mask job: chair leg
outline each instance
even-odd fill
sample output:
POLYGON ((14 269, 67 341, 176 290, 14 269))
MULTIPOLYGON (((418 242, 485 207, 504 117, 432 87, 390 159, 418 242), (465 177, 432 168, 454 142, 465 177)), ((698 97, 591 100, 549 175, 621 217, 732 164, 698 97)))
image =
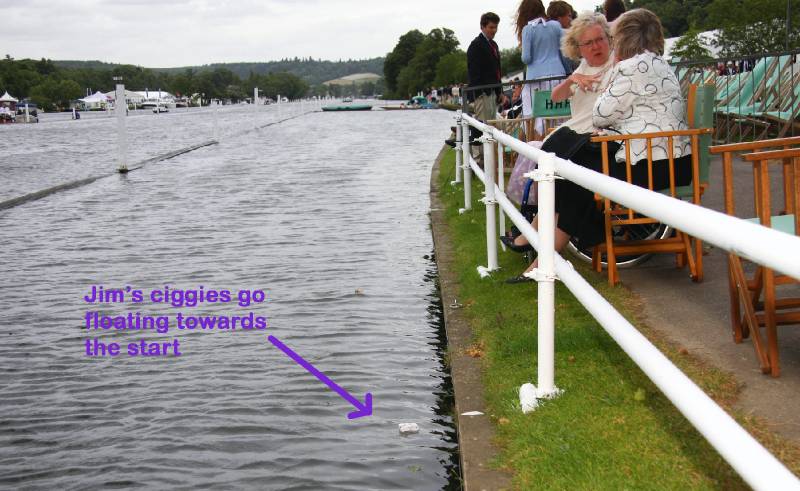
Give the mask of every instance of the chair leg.
POLYGON ((777 338, 777 326, 775 316, 776 312, 775 307, 775 291, 774 272, 768 268, 764 268, 764 315, 766 331, 769 361, 771 370, 770 372, 773 377, 779 377, 780 371, 779 356, 777 338))
MULTIPOLYGON (((681 270, 686 264, 686 255, 682 252, 678 252, 680 253, 676 253, 676 267, 681 270)), ((682 240, 684 239, 684 234, 677 230, 675 232, 676 236, 682 240)), ((685 246, 685 240, 684 243, 685 246)))
POLYGON ((607 207, 605 215, 606 248, 608 282, 611 287, 615 286, 617 279, 616 254, 615 255, 613 233, 611 223, 612 220, 609 207, 608 209, 607 207))
POLYGON ((729 288, 731 325, 735 343, 740 344, 743 340, 741 312, 737 287, 737 282, 734 271, 734 267, 730 262, 739 259, 730 254, 728 256, 728 278, 729 288))
POLYGON ((690 277, 695 281, 697 281, 697 274, 696 261, 694 256, 692 252, 692 246, 690 237, 686 234, 682 232, 679 232, 682 241, 684 246, 684 252, 678 254, 686 257, 689 270, 690 277))
MULTIPOLYGON (((729 267, 735 279, 736 287, 739 296, 740 304, 744 311, 744 323, 743 328, 748 328, 753 337, 753 343, 762 373, 770 373, 770 359, 761 336, 760 328, 755 313, 755 309, 751 297, 747 282, 741 262, 741 258, 730 253, 729 258, 729 267)), ((737 338, 734 332, 734 340, 737 338)))
POLYGON ((695 238, 694 240, 695 252, 696 272, 696 276, 692 279, 696 282, 702 282, 704 278, 703 263, 703 251, 702 240, 695 238))
POLYGON ((592 266, 595 271, 599 273, 602 272, 602 257, 600 252, 600 248, 598 246, 594 246, 592 250, 592 266))

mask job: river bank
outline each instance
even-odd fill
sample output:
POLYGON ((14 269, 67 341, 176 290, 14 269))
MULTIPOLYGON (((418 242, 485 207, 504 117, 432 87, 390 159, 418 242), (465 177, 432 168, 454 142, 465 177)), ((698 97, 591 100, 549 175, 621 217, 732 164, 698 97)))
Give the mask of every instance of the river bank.
MULTIPOLYGON (((519 256, 509 252, 499 254, 501 270, 490 278, 480 279, 475 268, 485 262, 484 208, 476 199, 482 195, 476 183, 472 211, 460 216, 457 210, 464 204, 462 187, 449 185, 453 178, 454 152, 444 151, 432 176, 432 222, 446 308, 457 297, 459 315, 468 325, 467 342, 450 343, 449 356, 452 361, 463 354, 475 359, 481 374, 464 376, 451 361, 466 489, 501 489, 507 484, 473 486, 481 476, 468 461, 474 422, 461 415, 460 402, 466 394, 484 393, 489 436, 499 449, 491 465, 513 476, 510 487, 518 489, 580 488, 603 489, 638 488, 747 489, 746 485, 623 352, 560 283, 557 287, 556 382, 565 394, 525 416, 519 408, 517 389, 523 383, 535 380, 536 354, 536 285, 507 285, 502 281, 525 268, 519 256), (455 278, 453 285, 444 285, 448 278, 455 278)), ((796 448, 772 433, 764 422, 732 409, 739 396, 742 386, 734 376, 702 361, 645 324, 641 316, 643 301, 625 288, 608 288, 603 277, 576 263, 583 275, 688 375, 795 472, 799 469, 796 448)))

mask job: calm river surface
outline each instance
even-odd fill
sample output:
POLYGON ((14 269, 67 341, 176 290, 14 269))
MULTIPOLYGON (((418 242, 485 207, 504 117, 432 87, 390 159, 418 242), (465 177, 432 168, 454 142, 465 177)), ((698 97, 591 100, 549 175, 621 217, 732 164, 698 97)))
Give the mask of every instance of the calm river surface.
MULTIPOLYGON (((0 489, 87 489, 104 487, 166 489, 458 489, 457 446, 451 415, 449 379, 441 356, 444 345, 428 216, 430 167, 452 123, 452 113, 441 111, 385 111, 307 114, 257 130, 252 129, 300 113, 299 104, 286 107, 241 107, 133 115, 127 119, 132 163, 210 139, 216 117, 222 143, 34 201, 0 213, 0 489), (264 289, 268 300, 242 308, 235 303, 176 307, 148 302, 89 305, 82 298, 92 286, 141 289, 264 289), (85 329, 86 311, 118 316, 131 312, 172 317, 168 333, 85 329), (175 328, 174 315, 248 315, 267 317, 266 331, 188 331, 175 328), (266 340, 273 335, 358 399, 373 393, 374 415, 348 421, 352 406, 266 340), (130 357, 124 346, 142 341, 180 342, 181 356, 130 357), (89 338, 123 345, 123 354, 113 358, 87 357, 84 344, 89 338), (417 422, 420 433, 400 436, 398 423, 417 422)), ((0 201, 79 178, 107 174, 115 169, 115 118, 93 114, 75 122, 62 115, 44 115, 40 124, 0 127, 0 201)))

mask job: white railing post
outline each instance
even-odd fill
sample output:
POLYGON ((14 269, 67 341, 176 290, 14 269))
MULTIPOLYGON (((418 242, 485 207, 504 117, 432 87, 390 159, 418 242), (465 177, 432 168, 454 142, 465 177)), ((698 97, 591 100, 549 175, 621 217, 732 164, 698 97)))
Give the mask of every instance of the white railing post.
POLYGON ((470 165, 471 154, 470 151, 470 128, 468 123, 464 120, 462 128, 462 162, 464 189, 464 206, 463 211, 471 210, 472 206, 471 204, 472 178, 472 171, 470 165))
POLYGON ((462 182, 463 149, 462 142, 462 135, 464 134, 462 126, 462 113, 459 109, 456 114, 456 143, 455 150, 456 154, 455 173, 455 179, 451 184, 458 184, 462 182))
POLYGON ((554 182, 555 176, 555 155, 551 153, 544 156, 538 162, 540 172, 538 176, 538 230, 540 238, 538 256, 538 265, 536 277, 538 284, 538 392, 539 397, 552 395, 555 391, 554 376, 554 322, 555 270, 554 266, 555 218, 554 198, 555 190, 554 182))
POLYGON ((212 123, 212 140, 219 141, 219 126, 218 122, 219 116, 219 100, 217 102, 212 110, 214 111, 212 117, 213 118, 212 123))
POLYGON ((124 84, 116 84, 115 99, 115 109, 118 125, 118 171, 121 173, 128 173, 127 162, 127 146, 126 123, 126 115, 124 110, 125 104, 125 89, 124 84))
POLYGON ((485 203, 486 213, 487 266, 486 270, 490 272, 498 269, 497 246, 498 239, 496 222, 497 218, 496 210, 497 204, 495 197, 495 152, 493 148, 495 141, 487 132, 482 137, 484 160, 485 196, 481 201, 485 203))
POLYGON ((538 224, 537 231, 539 236, 537 261, 539 266, 525 275, 537 280, 538 293, 537 306, 538 359, 537 374, 537 386, 525 383, 520 389, 520 402, 524 413, 536 408, 538 399, 555 397, 559 392, 554 383, 554 358, 555 255, 554 245, 555 241, 555 213, 554 204, 555 154, 549 153, 538 158, 538 169, 527 175, 535 180, 538 186, 538 224))
MULTIPOLYGON (((504 155, 504 145, 497 141, 497 164, 498 186, 500 191, 504 193, 505 191, 504 155)), ((499 228, 499 235, 502 236, 506 234, 505 212, 502 207, 498 207, 499 217, 498 215, 499 228)))

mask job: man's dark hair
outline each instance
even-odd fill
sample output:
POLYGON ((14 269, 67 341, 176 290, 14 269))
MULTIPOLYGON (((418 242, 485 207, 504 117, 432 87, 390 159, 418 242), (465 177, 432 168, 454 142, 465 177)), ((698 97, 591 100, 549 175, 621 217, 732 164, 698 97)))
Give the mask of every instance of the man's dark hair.
POLYGON ((610 22, 614 21, 624 13, 626 12, 626 8, 622 0, 605 0, 603 8, 607 21, 610 22))
POLYGON ((500 20, 499 16, 492 12, 487 12, 482 15, 480 19, 480 25, 482 28, 491 23, 499 24, 500 20))

